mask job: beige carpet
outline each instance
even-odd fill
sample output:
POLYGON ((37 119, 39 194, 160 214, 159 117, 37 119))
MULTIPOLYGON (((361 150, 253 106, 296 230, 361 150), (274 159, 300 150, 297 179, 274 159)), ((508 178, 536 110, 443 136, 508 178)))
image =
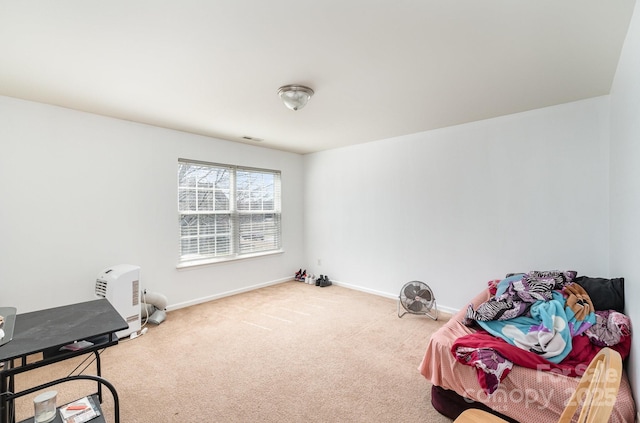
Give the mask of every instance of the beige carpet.
MULTIPOLYGON (((149 326, 148 333, 138 339, 122 341, 102 354, 103 376, 116 386, 120 399, 121 423, 187 422, 452 422, 432 409, 430 402, 430 385, 417 370, 430 336, 450 316, 444 315, 437 323, 425 316, 407 315, 397 318, 397 301, 336 286, 321 288, 298 282, 289 282, 171 312, 165 322, 158 326, 149 326)), ((18 387, 65 375, 73 369, 68 361, 31 372, 17 380, 18 387)), ((87 381, 57 385, 59 405, 96 390, 87 381)), ((35 395, 19 400, 17 407, 17 421, 33 414, 32 400, 35 395)), ((103 406, 107 421, 113 421, 112 400, 107 392, 103 406)))

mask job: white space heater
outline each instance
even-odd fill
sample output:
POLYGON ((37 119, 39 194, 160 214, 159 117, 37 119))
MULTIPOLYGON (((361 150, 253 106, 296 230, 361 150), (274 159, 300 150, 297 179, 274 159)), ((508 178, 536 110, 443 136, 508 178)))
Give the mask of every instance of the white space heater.
POLYGON ((95 288, 95 293, 98 298, 106 298, 114 307, 129 325, 128 329, 115 333, 120 338, 128 336, 132 333, 141 329, 140 304, 140 267, 135 265, 121 264, 103 270, 97 277, 95 288))

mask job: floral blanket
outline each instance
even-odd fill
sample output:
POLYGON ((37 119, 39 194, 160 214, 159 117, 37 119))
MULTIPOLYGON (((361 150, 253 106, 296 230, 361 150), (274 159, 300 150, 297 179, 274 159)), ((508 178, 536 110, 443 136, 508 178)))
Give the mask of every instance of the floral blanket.
MULTIPOLYGON (((451 351, 458 362, 476 368, 476 375, 479 383, 485 393, 489 395, 493 393, 515 365, 538 370, 556 372, 572 377, 581 376, 587 365, 602 347, 587 333, 572 338, 573 350, 559 363, 553 363, 534 353, 522 349, 511 344, 484 331, 481 330, 475 333, 458 338, 452 345, 451 351)), ((619 333, 619 342, 609 347, 618 351, 624 360, 629 354, 631 345, 631 332, 623 334, 619 331, 627 331, 630 327, 623 323, 624 328, 607 326, 609 331, 619 333)), ((628 323, 629 319, 625 315, 621 315, 622 319, 628 323)), ((610 333, 606 337, 615 336, 610 333)))

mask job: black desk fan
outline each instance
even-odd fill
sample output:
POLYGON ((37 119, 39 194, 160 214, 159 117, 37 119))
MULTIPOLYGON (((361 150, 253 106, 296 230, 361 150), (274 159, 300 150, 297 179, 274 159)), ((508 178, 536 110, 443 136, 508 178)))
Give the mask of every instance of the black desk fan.
POLYGON ((408 313, 428 316, 434 320, 437 320, 438 315, 435 297, 431 289, 425 283, 418 281, 412 281, 405 284, 400 291, 398 306, 398 317, 402 317, 408 313), (400 304, 404 308, 404 312, 400 313, 400 304))

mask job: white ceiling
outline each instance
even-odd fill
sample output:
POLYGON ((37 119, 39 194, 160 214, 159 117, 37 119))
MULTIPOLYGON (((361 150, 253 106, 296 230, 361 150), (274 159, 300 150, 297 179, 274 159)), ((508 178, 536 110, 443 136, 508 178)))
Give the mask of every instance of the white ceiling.
POLYGON ((397 136, 608 94, 636 0, 155 0, 0 0, 0 94, 244 143, 243 135, 264 140, 250 143, 302 154, 397 136), (285 108, 276 94, 278 87, 288 84, 305 84, 316 91, 305 109, 295 112, 285 108))

